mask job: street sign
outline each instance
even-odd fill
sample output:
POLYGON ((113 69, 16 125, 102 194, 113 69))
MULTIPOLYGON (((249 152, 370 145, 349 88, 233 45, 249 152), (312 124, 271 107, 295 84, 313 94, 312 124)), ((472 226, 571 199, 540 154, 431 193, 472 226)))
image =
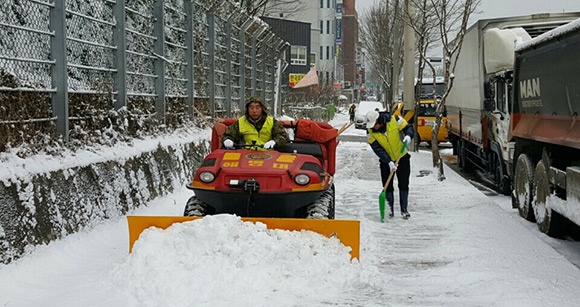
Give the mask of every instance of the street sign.
POLYGON ((293 73, 289 74, 289 85, 290 87, 294 87, 296 84, 297 83, 307 74, 291 74, 293 73))

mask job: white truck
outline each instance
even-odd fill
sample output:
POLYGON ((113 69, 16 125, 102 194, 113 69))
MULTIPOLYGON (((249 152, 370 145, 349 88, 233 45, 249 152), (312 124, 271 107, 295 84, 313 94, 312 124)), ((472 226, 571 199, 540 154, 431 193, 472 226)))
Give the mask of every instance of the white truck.
POLYGON ((509 130, 512 118, 514 55, 516 46, 557 27, 570 22, 580 17, 580 12, 570 13, 542 14, 479 20, 466 31, 461 52, 454 73, 454 85, 446 101, 448 135, 460 167, 467 171, 477 171, 501 193, 509 195, 512 189, 513 165, 515 143, 509 130))

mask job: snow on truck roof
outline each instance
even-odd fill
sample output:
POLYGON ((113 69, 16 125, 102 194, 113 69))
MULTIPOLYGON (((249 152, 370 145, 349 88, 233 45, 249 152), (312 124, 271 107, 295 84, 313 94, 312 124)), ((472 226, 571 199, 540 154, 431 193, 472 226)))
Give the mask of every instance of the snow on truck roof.
POLYGON ((542 43, 553 39, 559 37, 568 33, 576 30, 580 28, 580 18, 575 20, 540 35, 530 40, 516 45, 516 52, 536 46, 542 43))

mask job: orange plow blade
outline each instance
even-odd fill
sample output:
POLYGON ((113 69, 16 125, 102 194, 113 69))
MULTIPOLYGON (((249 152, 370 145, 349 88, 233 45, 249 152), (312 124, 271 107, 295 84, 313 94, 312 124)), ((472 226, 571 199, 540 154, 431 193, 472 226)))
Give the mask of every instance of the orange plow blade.
MULTIPOLYGON (((323 235, 327 237, 335 236, 346 246, 351 247, 351 258, 359 258, 360 221, 352 220, 333 220, 311 219, 273 218, 247 218, 243 217, 242 220, 246 222, 260 222, 266 225, 268 229, 279 229, 292 231, 309 230, 323 235)), ((134 244, 144 230, 152 226, 163 229, 167 228, 173 224, 197 219, 202 217, 166 216, 127 216, 129 229, 129 252, 131 252, 134 244)))

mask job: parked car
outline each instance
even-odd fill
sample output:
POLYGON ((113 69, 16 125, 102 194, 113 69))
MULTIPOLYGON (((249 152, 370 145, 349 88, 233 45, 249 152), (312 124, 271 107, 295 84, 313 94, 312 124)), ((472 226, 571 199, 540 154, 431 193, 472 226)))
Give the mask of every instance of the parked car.
POLYGON ((365 116, 369 111, 377 109, 380 111, 384 111, 384 107, 381 102, 373 101, 361 101, 357 107, 356 109, 355 116, 355 128, 360 129, 366 129, 365 116))

